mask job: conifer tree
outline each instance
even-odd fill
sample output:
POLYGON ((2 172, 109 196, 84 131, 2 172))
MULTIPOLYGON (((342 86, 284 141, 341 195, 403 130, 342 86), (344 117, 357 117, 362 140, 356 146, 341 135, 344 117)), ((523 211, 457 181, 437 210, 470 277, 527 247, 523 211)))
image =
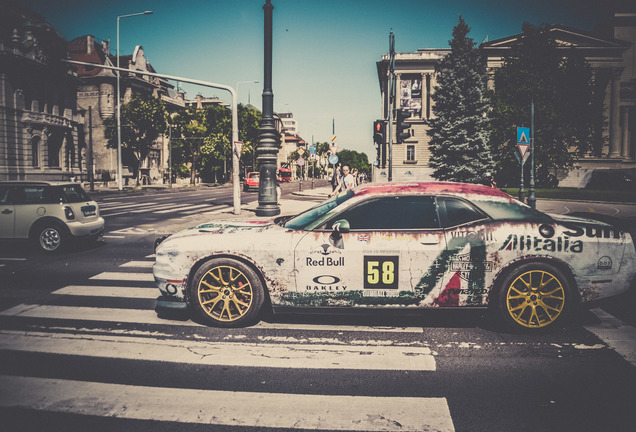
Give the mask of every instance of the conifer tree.
POLYGON ((483 182, 494 166, 488 143, 487 121, 486 117, 487 101, 485 96, 486 84, 486 71, 484 62, 472 38, 467 37, 470 29, 460 15, 458 24, 453 30, 453 38, 449 43, 452 51, 436 66, 437 84, 432 95, 434 118, 428 121, 429 128, 427 132, 431 139, 429 146, 431 152, 430 165, 434 170, 433 175, 437 180, 477 183, 483 182))

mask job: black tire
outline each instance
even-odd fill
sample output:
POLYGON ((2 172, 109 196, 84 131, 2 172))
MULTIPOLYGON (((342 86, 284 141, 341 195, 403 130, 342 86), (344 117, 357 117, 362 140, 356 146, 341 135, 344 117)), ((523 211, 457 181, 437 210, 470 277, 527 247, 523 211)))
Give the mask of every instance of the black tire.
POLYGON ((44 223, 35 228, 33 238, 35 246, 41 251, 47 253, 55 253, 64 249, 68 242, 69 236, 64 228, 59 224, 52 222, 44 223))
POLYGON ((241 327, 253 323, 257 319, 264 300, 264 289, 260 279, 252 268, 242 262, 228 258, 216 258, 207 262, 198 269, 189 285, 189 296, 190 304, 194 314, 202 321, 209 325, 221 327, 241 327))
POLYGON ((507 273, 498 284, 497 299, 497 310, 504 323, 509 327, 519 330, 534 331, 553 328, 562 323, 573 308, 574 299, 571 293, 569 280, 563 272, 553 265, 538 262, 522 264, 507 273))

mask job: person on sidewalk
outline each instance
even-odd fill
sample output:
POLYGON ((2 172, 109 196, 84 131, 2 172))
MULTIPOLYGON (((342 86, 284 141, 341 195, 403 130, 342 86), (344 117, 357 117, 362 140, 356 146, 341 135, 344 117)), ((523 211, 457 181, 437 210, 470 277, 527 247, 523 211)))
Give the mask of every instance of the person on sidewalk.
POLYGON ((349 166, 342 166, 342 176, 341 180, 336 188, 332 192, 329 196, 330 197, 334 196, 341 191, 344 191, 355 187, 355 179, 349 171, 349 166))

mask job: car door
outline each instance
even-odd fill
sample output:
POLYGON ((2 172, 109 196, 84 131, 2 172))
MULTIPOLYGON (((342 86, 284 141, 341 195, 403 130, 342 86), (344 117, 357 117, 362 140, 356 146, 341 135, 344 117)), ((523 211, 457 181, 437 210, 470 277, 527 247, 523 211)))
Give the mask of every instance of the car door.
POLYGON ((438 287, 436 292, 432 292, 428 295, 435 300, 438 305, 450 307, 459 306, 481 306, 487 301, 487 287, 495 269, 495 259, 489 255, 487 251, 496 250, 494 230, 490 218, 466 200, 455 197, 438 197, 438 203, 441 223, 444 228, 446 238, 447 250, 443 258, 438 264, 439 270, 446 274, 444 283, 438 287))
POLYGON ((14 230, 15 212, 13 203, 10 200, 9 187, 0 185, 0 238, 12 238, 14 234, 14 230))
POLYGON ((295 250, 296 290, 297 305, 320 306, 359 306, 382 305, 387 306, 420 305, 425 285, 441 283, 440 275, 423 276, 432 272, 433 263, 445 248, 444 233, 440 227, 434 197, 414 195, 410 196, 387 196, 371 197, 331 216, 327 222, 301 239, 295 250))

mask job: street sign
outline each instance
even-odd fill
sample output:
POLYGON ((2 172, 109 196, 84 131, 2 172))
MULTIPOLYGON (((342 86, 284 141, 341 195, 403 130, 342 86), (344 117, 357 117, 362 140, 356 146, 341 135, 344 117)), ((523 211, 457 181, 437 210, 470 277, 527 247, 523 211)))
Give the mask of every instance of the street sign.
POLYGON ((304 149, 300 148, 299 150, 298 148, 298 153, 301 157, 304 153, 304 149))
POLYGON ((240 157, 242 149, 243 143, 242 141, 234 141, 235 151, 237 156, 240 157))
POLYGON ((337 155, 331 155, 329 158, 329 163, 334 164, 335 166, 336 162, 337 164, 339 159, 337 155))
POLYGON ((309 148, 309 150, 311 154, 315 154, 316 152, 316 147, 315 145, 311 145, 309 148))
POLYGON ((332 142, 334 142, 338 139, 337 138, 334 134, 331 139, 332 142))
POLYGON ((524 164, 527 159, 528 159, 529 155, 528 148, 529 150, 530 144, 517 144, 517 149, 520 156, 523 161, 524 164))
POLYGON ((305 164, 305 160, 303 158, 299 158, 296 163, 298 164, 296 165, 303 166, 305 164))
POLYGON ((310 154, 310 160, 317 160, 317 155, 315 153, 311 153, 313 154, 310 154))
POLYGON ((331 145, 333 146, 330 146, 331 153, 335 155, 337 152, 339 148, 339 147, 335 145, 331 145))
POLYGON ((529 132, 530 134, 529 128, 525 127, 517 127, 517 144, 525 144, 529 145, 530 144, 529 137, 529 132))

